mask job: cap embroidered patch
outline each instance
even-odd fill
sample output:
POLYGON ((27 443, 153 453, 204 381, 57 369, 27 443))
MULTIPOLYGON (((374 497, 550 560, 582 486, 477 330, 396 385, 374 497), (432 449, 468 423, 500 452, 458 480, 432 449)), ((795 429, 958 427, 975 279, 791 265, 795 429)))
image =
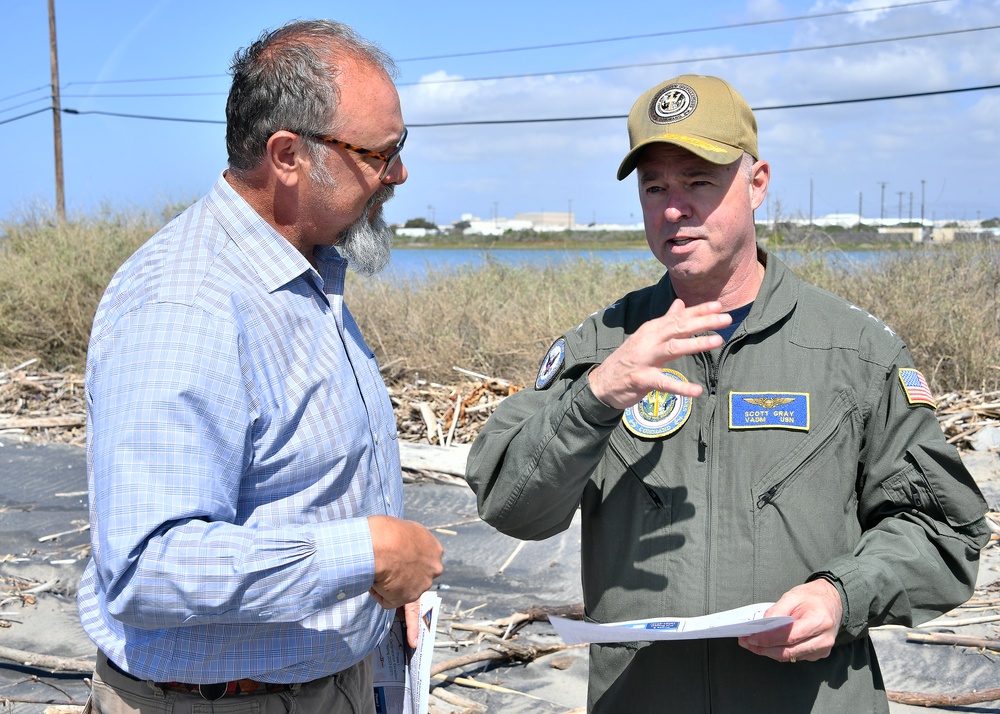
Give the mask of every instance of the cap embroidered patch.
POLYGON ((809 393, 759 392, 730 392, 730 429, 754 429, 777 428, 808 431, 810 427, 809 393))
MULTIPOLYGON (((677 431, 686 421, 690 415, 692 406, 692 398, 685 396, 679 396, 667 392, 651 391, 641 401, 624 412, 623 421, 627 429, 637 436, 648 438, 662 438, 677 431)), ((674 370, 665 368, 661 370, 664 375, 683 382, 688 381, 682 374, 674 370)))
POLYGON ((908 400, 909 406, 918 405, 925 405, 933 408, 936 407, 936 401, 932 395, 927 382, 921 372, 912 368, 899 368, 899 378, 908 400))
POLYGON ((565 339, 559 338, 553 344, 547 353, 540 366, 535 385, 536 389, 544 389, 551 381, 560 370, 563 364, 565 355, 565 339))
POLYGON ((658 124, 667 124, 681 121, 691 115, 698 106, 698 97, 695 91, 687 84, 679 83, 674 83, 665 87, 655 95, 650 104, 649 113, 650 120, 658 124))

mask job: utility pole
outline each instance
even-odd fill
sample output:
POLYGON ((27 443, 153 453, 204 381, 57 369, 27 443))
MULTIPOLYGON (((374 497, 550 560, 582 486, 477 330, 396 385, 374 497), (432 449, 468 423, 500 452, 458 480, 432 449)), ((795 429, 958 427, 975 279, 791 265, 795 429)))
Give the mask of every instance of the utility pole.
POLYGON ((572 199, 568 199, 567 227, 567 230, 572 230, 573 221, 572 214, 572 199))
POLYGON ((878 182, 881 188, 880 218, 880 225, 884 224, 885 212, 885 188, 888 182, 886 181, 878 182))
POLYGON ((813 177, 810 177, 810 182, 809 205, 809 225, 812 226, 813 224, 813 177))
POLYGON ((921 210, 920 214, 921 226, 923 227, 924 223, 925 197, 925 185, 926 181, 922 179, 921 182, 921 210))
POLYGON ((54 0, 48 0, 48 14, 49 24, 51 80, 54 140, 56 207, 59 224, 65 223, 65 199, 61 127, 61 112, 59 82, 56 31, 54 0))
POLYGON ((863 222, 863 192, 858 191, 858 223, 859 229, 863 222))
POLYGON ((897 192, 899 201, 898 206, 898 219, 901 223, 902 212, 903 200, 903 196, 905 192, 899 191, 901 192, 897 192))
POLYGON ((912 224, 913 218, 913 193, 911 190, 909 193, 909 215, 908 222, 912 224))

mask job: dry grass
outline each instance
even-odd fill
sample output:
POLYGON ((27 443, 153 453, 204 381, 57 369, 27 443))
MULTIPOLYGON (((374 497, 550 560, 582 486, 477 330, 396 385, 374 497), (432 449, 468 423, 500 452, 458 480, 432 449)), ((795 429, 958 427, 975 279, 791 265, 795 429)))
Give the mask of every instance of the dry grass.
POLYGON ((162 217, 143 214, 129 215, 110 215, 72 220, 60 227, 40 213, 30 213, 17 220, 0 223, 0 362, 9 366, 35 356, 52 369, 83 368, 93 318, 101 296, 117 267, 162 225, 162 217))
MULTIPOLYGON (((533 381, 540 358, 554 338, 628 291, 657 280, 662 270, 652 259, 618 266, 582 259, 569 265, 515 268, 494 261, 481 268, 433 270, 420 282, 350 279, 347 300, 368 341, 393 378, 418 376, 448 384, 455 380, 453 365, 523 385, 533 381)), ((926 373, 935 392, 976 390, 991 391, 1000 388, 1000 264, 997 244, 978 243, 903 252, 873 268, 832 269, 821 253, 792 262, 801 276, 864 307, 899 332, 910 346, 916 365, 926 373)), ((72 221, 62 228, 35 214, 0 224, 0 368, 38 357, 42 369, 82 369, 92 318, 101 295, 116 268, 165 221, 163 215, 108 215, 72 221)))
POLYGON ((850 300, 881 319, 899 334, 908 345, 915 363, 924 373, 936 393, 970 390, 993 391, 1000 385, 1000 245, 993 243, 957 243, 949 247, 927 247, 902 250, 882 260, 873 268, 831 270, 816 259, 796 268, 799 274, 817 284, 850 300))
POLYGON ((532 382, 542 355, 556 337, 591 313, 606 306, 626 292, 657 280, 663 269, 649 259, 633 264, 606 265, 594 260, 580 260, 556 267, 512 267, 490 260, 485 267, 449 270, 431 270, 423 282, 403 284, 386 280, 365 281, 354 279, 348 289, 347 301, 369 343, 383 364, 394 362, 397 372, 417 372, 425 379, 448 382, 456 376, 453 365, 523 385, 532 382))

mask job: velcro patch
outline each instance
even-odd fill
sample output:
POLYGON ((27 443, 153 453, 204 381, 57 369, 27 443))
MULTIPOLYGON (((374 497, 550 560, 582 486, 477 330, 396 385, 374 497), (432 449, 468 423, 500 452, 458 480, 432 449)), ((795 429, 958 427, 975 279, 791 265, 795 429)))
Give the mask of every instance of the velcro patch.
POLYGON ((808 431, 810 427, 809 393, 759 392, 730 392, 730 429, 754 429, 777 428, 808 431))
POLYGON ((929 388, 929 386, 921 372, 912 368, 899 368, 899 378, 907 398, 910 406, 919 405, 924 405, 936 408, 936 402, 929 388))
POLYGON ((536 378, 535 389, 540 390, 546 388, 552 381, 555 376, 560 372, 564 362, 565 357, 566 343, 563 338, 559 338, 552 345, 546 355, 543 359, 536 378))

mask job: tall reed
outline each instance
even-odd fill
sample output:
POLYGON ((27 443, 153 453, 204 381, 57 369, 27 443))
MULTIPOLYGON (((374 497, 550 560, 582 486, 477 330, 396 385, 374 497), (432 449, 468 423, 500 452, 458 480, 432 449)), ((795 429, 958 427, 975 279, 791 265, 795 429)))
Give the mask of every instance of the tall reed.
MULTIPOLYGON (((540 359, 554 338, 627 292, 658 280, 663 267, 638 251, 636 262, 612 265, 585 259, 558 266, 513 267, 491 260, 483 268, 429 269, 424 280, 350 278, 345 299, 390 377, 414 376, 445 383, 458 379, 454 366, 528 385, 533 381, 540 359)), ((900 334, 935 391, 1000 389, 1000 246, 996 243, 960 243, 899 251, 876 266, 831 267, 827 255, 819 252, 790 262, 802 277, 863 307, 900 334)), ((105 213, 97 217, 71 220, 62 227, 38 212, 0 223, 0 369, 36 356, 47 369, 82 369, 93 316, 104 288, 119 265, 175 212, 172 207, 161 215, 105 213)))

